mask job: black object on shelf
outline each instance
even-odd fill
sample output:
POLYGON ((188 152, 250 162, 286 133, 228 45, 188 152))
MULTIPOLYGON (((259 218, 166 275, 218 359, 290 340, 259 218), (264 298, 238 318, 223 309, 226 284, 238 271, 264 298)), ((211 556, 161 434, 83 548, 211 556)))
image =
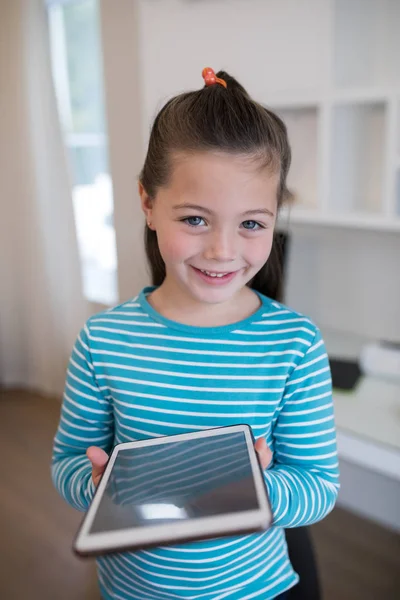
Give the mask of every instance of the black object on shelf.
POLYGON ((330 357, 329 359, 332 377, 333 389, 351 390, 355 387, 361 375, 361 371, 358 362, 353 360, 348 360, 330 357))

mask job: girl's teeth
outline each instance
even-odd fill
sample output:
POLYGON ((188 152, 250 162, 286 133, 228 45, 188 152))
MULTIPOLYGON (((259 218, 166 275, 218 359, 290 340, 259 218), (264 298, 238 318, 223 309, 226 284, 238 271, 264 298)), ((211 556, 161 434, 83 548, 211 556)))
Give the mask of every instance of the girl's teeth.
POLYGON ((203 270, 201 270, 203 273, 211 277, 216 277, 220 278, 226 275, 226 273, 213 273, 203 270))
POLYGON ((211 277, 215 277, 220 278, 224 276, 224 274, 210 274, 211 277))

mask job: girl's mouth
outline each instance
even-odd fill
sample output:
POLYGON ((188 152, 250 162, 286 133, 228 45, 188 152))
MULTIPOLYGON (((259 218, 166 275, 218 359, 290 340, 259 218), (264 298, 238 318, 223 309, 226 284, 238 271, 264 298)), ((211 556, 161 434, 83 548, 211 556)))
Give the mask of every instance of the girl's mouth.
POLYGON ((234 278, 238 271, 226 272, 211 271, 195 268, 197 267, 192 267, 196 273, 201 279, 209 284, 214 285, 222 285, 230 282, 234 278))

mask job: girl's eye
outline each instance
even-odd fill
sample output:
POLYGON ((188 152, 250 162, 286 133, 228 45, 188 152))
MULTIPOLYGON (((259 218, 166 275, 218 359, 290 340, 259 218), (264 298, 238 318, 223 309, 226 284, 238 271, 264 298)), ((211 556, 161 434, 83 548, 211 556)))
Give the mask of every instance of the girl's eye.
POLYGON ((196 216, 192 217, 188 217, 184 219, 183 218, 183 222, 187 223, 188 225, 193 227, 197 227, 200 225, 204 225, 205 223, 203 218, 196 216))
POLYGON ((264 228, 261 224, 255 221, 251 220, 247 220, 242 223, 242 227, 245 229, 250 230, 258 230, 264 228))

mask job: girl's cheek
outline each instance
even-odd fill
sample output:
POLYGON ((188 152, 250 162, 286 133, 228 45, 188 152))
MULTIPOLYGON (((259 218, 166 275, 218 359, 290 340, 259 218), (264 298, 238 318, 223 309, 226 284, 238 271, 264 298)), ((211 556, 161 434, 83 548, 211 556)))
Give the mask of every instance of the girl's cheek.
POLYGON ((247 249, 247 256, 249 257, 250 263, 259 264, 263 265, 267 260, 271 252, 273 237, 271 233, 266 240, 265 236, 260 237, 256 240, 252 240, 247 249))
POLYGON ((160 251, 164 261, 178 261, 194 255, 200 251, 199 246, 199 240, 190 236, 178 233, 175 231, 163 236, 158 237, 160 251))

